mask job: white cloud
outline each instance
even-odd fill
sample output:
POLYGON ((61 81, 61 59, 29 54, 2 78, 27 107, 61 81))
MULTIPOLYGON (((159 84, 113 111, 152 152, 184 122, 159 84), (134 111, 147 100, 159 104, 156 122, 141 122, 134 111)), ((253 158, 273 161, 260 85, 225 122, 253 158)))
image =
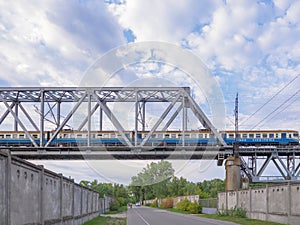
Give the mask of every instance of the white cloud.
POLYGON ((210 13, 216 1, 203 1, 181 0, 175 2, 171 0, 163 1, 156 0, 152 1, 138 0, 130 0, 122 4, 110 4, 110 10, 119 17, 119 22, 123 27, 131 29, 137 37, 137 41, 153 40, 158 41, 165 41, 175 43, 179 43, 180 40, 193 30, 195 25, 201 20, 206 23, 209 19, 210 13))
POLYGON ((1 14, 0 25, 0 44, 1 72, 0 76, 2 80, 5 80, 13 86, 37 86, 41 85, 46 86, 73 86, 78 84, 85 69, 98 57, 109 49, 121 44, 125 41, 123 37, 122 29, 108 11, 104 3, 95 1, 79 2, 46 1, 37 3, 32 1, 27 1, 26 4, 19 2, 0 2, 0 9, 1 14))

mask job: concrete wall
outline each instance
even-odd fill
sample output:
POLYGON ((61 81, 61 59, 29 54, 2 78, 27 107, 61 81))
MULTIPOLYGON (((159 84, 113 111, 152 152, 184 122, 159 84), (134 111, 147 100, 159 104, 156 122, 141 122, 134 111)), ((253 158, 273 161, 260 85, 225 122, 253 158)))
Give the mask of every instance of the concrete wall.
POLYGON ((10 156, 9 154, 0 152, 0 225, 17 225, 28 224, 79 225, 99 215, 100 206, 99 194, 92 190, 88 189, 61 175, 45 169, 41 166, 37 166, 26 161, 10 156))
POLYGON ((223 192, 218 194, 218 210, 220 211, 232 209, 235 207, 240 207, 245 209, 249 218, 272 221, 281 223, 286 224, 299 224, 300 218, 300 183, 296 184, 288 184, 276 186, 269 186, 261 188, 255 188, 246 190, 236 191, 231 191, 223 192))

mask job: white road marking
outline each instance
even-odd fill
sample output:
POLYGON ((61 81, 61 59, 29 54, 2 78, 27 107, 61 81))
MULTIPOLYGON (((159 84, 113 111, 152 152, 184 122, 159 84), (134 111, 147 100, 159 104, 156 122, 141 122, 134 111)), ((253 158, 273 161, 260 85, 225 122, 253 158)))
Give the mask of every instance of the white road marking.
POLYGON ((137 211, 138 210, 134 210, 137 215, 143 220, 144 223, 145 221, 145 224, 149 225, 151 224, 147 222, 137 211))

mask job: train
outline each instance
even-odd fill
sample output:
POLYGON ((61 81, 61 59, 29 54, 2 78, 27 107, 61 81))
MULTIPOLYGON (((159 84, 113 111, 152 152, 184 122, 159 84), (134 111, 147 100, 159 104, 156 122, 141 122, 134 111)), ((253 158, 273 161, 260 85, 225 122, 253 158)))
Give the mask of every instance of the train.
MULTIPOLYGON (((220 131, 221 136, 228 145, 233 145, 237 138, 238 145, 247 146, 251 146, 270 145, 274 146, 283 145, 299 145, 299 132, 295 130, 239 130, 235 138, 235 131, 229 130, 224 131, 220 131)), ((145 144, 147 146, 151 145, 174 146, 183 144, 188 145, 202 146, 218 144, 214 135, 211 131, 204 129, 196 130, 181 132, 183 131, 158 131, 154 132, 145 144)), ((62 130, 50 143, 49 147, 57 147, 70 146, 87 145, 88 135, 88 131, 78 131, 69 129, 67 130, 62 130)), ((90 143, 94 146, 127 146, 126 142, 118 132, 114 131, 90 131, 90 143)), ((0 147, 15 146, 29 147, 34 145, 33 144, 23 131, 0 131, 0 147)), ((135 143, 141 143, 144 138, 148 135, 149 131, 139 131, 136 135, 134 131, 125 131, 124 133, 130 142, 135 143)), ((29 131, 29 133, 38 146, 40 143, 40 131, 29 131)), ((51 139, 55 131, 45 131, 43 134, 45 144, 51 139)))

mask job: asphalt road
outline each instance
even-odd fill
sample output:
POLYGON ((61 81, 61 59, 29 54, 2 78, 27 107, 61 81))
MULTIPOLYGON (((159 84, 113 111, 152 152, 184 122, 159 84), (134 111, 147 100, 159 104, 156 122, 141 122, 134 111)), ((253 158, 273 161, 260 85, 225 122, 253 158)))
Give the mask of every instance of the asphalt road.
POLYGON ((215 220, 211 219, 197 217, 197 216, 175 213, 164 210, 151 208, 142 206, 139 207, 133 206, 133 208, 128 209, 127 214, 127 225, 236 225, 238 224, 228 222, 215 220))

